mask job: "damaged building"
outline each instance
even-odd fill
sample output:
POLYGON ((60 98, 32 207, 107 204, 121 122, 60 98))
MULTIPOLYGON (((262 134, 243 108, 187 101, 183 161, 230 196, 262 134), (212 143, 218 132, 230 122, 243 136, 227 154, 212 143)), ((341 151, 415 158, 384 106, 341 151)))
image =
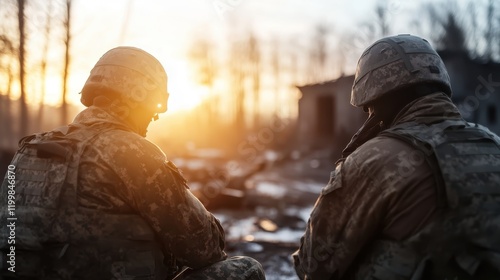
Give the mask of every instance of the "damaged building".
POLYGON ((299 109, 297 125, 298 141, 301 150, 305 151, 321 149, 328 149, 332 158, 337 158, 340 156, 342 149, 349 141, 351 137, 361 126, 367 118, 367 114, 360 109, 353 107, 350 103, 350 95, 352 86, 354 79, 354 75, 342 76, 334 80, 327 81, 322 83, 311 84, 298 87, 302 94, 299 100, 299 109))

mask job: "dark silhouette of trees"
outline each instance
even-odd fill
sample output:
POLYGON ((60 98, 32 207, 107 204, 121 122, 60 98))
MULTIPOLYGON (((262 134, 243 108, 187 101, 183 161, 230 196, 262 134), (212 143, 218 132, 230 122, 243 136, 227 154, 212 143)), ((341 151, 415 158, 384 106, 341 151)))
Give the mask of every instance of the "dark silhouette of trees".
POLYGON ((246 130, 247 126, 245 120, 246 111, 245 102, 246 97, 245 80, 245 73, 244 68, 245 62, 243 54, 244 52, 244 44, 240 41, 234 41, 231 45, 229 65, 230 75, 231 80, 230 85, 231 94, 233 95, 234 105, 234 128, 238 135, 242 135, 246 130))
POLYGON ((422 31, 422 25, 428 24, 426 32, 431 40, 439 49, 443 49, 466 52, 472 57, 482 58, 485 60, 496 60, 500 59, 500 12, 496 5, 495 1, 488 0, 487 2, 483 1, 469 1, 467 5, 459 6, 457 2, 449 1, 445 1, 424 5, 423 9, 427 16, 428 20, 424 21, 420 20, 420 25, 419 27, 422 31))
POLYGON ((309 77, 309 82, 316 82, 324 80, 329 78, 327 73, 330 73, 327 69, 328 65, 329 53, 329 47, 328 38, 331 32, 331 28, 324 24, 318 24, 315 28, 311 42, 309 54, 309 67, 308 71, 309 77))
POLYGON ((253 112, 252 110, 253 118, 253 124, 252 124, 254 128, 260 127, 261 103, 260 105, 261 85, 261 73, 262 69, 261 64, 262 64, 261 59, 260 43, 254 33, 250 33, 248 38, 247 51, 247 55, 248 61, 247 70, 251 80, 251 91, 253 102, 253 112))
POLYGON ((459 11, 457 5, 451 5, 444 3, 428 4, 425 8, 429 19, 429 23, 433 31, 429 37, 438 49, 444 49, 453 51, 462 52, 467 50, 466 41, 466 30, 463 21, 459 17, 459 11))
POLYGON ((498 44, 500 40, 500 34, 498 30, 500 22, 500 15, 495 15, 495 6, 493 0, 489 0, 486 9, 486 23, 487 21, 486 29, 484 33, 486 44, 486 48, 484 56, 486 60, 490 60, 494 57, 500 55, 500 49, 498 48, 498 44), (497 21, 495 23, 495 16, 497 21), (496 51, 494 49, 496 45, 496 51), (497 52, 495 55, 495 51, 497 52))
POLYGON ((12 106, 11 96, 14 74, 12 68, 15 52, 14 46, 12 41, 8 37, 4 35, 0 35, 0 69, 3 69, 4 73, 0 73, 0 75, 6 76, 7 81, 4 85, 4 87, 0 88, 0 92, 5 90, 6 96, 0 96, 0 124, 2 128, 2 134, 5 136, 0 139, 0 148, 14 146, 14 142, 11 136, 13 135, 13 122, 11 106, 12 106))
POLYGON ((72 39, 71 32, 71 12, 72 0, 65 0, 64 5, 64 11, 65 11, 63 23, 64 31, 65 32, 64 37, 64 48, 65 46, 64 58, 62 90, 62 99, 61 122, 65 125, 68 121, 68 115, 67 92, 67 86, 69 74, 69 70, 71 58, 70 54, 71 40, 72 39))
POLYGON ((40 64, 40 77, 41 81, 40 90, 40 100, 39 104, 37 122, 38 120, 38 129, 41 130, 44 117, 44 113, 46 92, 47 69, 48 53, 51 39, 50 41, 52 30, 53 8, 53 0, 47 0, 47 8, 44 27, 43 33, 44 39, 40 64))
POLYGON ((203 37, 199 36, 193 43, 189 52, 189 58, 195 69, 195 78, 198 83, 208 88, 209 94, 207 102, 204 104, 203 117, 207 124, 213 122, 216 118, 218 106, 218 100, 215 95, 214 83, 219 71, 216 59, 215 47, 208 37, 203 37))
POLYGON ((374 29, 379 31, 375 33, 377 33, 382 37, 388 36, 390 33, 390 24, 388 14, 388 5, 387 0, 382 0, 384 1, 379 1, 376 5, 375 10, 376 18, 375 23, 375 27, 374 29))
POLYGON ((280 48, 281 48, 280 43, 276 38, 272 40, 271 63, 272 74, 274 86, 273 93, 274 91, 274 113, 276 117, 280 115, 281 106, 280 102, 282 77, 281 73, 282 63, 280 48))
POLYGON ((20 96, 20 135, 22 136, 27 135, 29 130, 28 126, 29 122, 28 110, 26 100, 26 74, 25 70, 26 52, 26 30, 25 7, 25 0, 17 0, 18 16, 19 45, 18 50, 19 72, 20 96))
MULTIPOLYGON (((53 40, 54 36, 60 36, 60 32, 64 33, 64 63, 61 75, 63 79, 63 105, 61 111, 61 119, 67 119, 68 111, 68 106, 66 98, 66 92, 68 83, 71 55, 70 50, 71 44, 71 0, 51 0, 40 2, 21 0, 0 0, 0 15, 3 19, 0 23, 0 76, 2 80, 2 86, 0 90, 2 95, 2 132, 2 136, 9 139, 0 141, 4 143, 17 143, 18 138, 42 129, 45 121, 44 112, 47 106, 43 102, 45 98, 49 68, 59 67, 58 63, 51 64, 49 60, 51 48, 62 46, 59 41, 53 40), (17 92, 19 97, 18 101, 13 100, 17 92)), ((4 144, 13 148, 16 144, 4 144)), ((61 124, 56 120, 57 125, 61 124)))

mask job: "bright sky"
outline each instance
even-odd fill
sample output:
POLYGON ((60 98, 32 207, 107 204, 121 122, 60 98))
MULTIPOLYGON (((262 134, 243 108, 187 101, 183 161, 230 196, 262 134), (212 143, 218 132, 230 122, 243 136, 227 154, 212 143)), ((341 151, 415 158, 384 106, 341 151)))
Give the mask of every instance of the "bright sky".
MULTIPOLYGON (((173 111, 193 107, 208 93, 207 89, 196 84, 187 57, 189 45, 197 36, 210 34, 216 43, 222 43, 232 36, 247 31, 252 31, 260 38, 270 41, 275 37, 296 39, 300 43, 306 43, 318 22, 329 26, 335 34, 358 33, 357 25, 374 17, 374 7, 378 0, 195 0, 73 0, 73 39, 71 73, 69 87, 70 101, 78 105, 80 91, 91 69, 100 56, 108 50, 119 45, 128 45, 142 48, 155 56, 161 61, 168 73, 170 98, 169 109, 173 111)), ((415 15, 416 7, 427 0, 414 1, 394 0, 386 0, 388 14, 391 20, 401 21, 415 15)), ((52 104, 58 104, 60 99, 60 78, 58 73, 54 73, 47 81, 48 94, 46 101, 52 104)), ((366 46, 364 43, 350 45, 353 56, 357 57, 366 46)), ((406 33, 407 20, 404 25, 392 26, 393 33, 406 33)), ((52 57, 62 57, 61 49, 56 49, 52 57)), ((347 70, 352 72, 355 66, 355 60, 347 64, 353 67, 347 70)))
MULTIPOLYGON (((334 29, 352 26, 354 19, 362 19, 367 12, 373 12, 373 6, 376 0, 351 1, 343 0, 317 0, 313 1, 299 0, 184 0, 180 1, 150 0, 74 0, 74 35, 72 71, 69 91, 73 102, 78 103, 78 94, 92 66, 104 52, 118 45, 130 45, 142 48, 156 56, 166 68, 169 76, 169 89, 171 96, 169 107, 172 111, 193 106, 206 94, 207 90, 193 83, 193 74, 185 58, 188 51, 187 46, 197 34, 209 33, 218 40, 226 40, 234 30, 252 30, 262 37, 269 38, 277 34, 284 37, 303 37, 319 22, 331 25, 334 29)), ((390 12, 394 14, 403 13, 409 4, 401 0, 389 0, 390 12)), ((48 96, 49 103, 57 103, 58 95, 48 96)), ((55 78, 53 84, 55 88, 59 87, 59 81, 55 78)))

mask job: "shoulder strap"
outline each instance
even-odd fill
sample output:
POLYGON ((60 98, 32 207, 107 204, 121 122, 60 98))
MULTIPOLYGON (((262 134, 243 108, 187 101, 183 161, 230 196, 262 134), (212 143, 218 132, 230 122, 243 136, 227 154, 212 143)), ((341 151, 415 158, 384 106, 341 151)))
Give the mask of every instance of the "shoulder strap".
POLYGON ((444 142, 444 137, 439 133, 435 133, 431 130, 442 132, 440 131, 445 130, 441 127, 431 129, 425 125, 415 123, 406 127, 404 126, 397 126, 383 131, 380 135, 397 139, 409 145, 421 153, 426 163, 432 171, 434 176, 436 196, 436 204, 439 209, 443 209, 447 207, 447 202, 445 190, 445 183, 441 174, 440 168, 435 155, 433 146, 444 142), (432 142, 427 142, 424 140, 428 135, 432 135, 432 142))
POLYGON ((447 141, 441 144, 435 148, 436 157, 443 177, 445 182, 449 206, 455 209, 458 205, 467 206, 472 205, 486 209, 499 208, 497 200, 491 200, 487 197, 496 196, 500 197, 500 190, 499 186, 500 178, 500 146, 498 142, 487 133, 479 128, 475 127, 468 127, 463 129, 446 131, 447 141), (472 199, 484 199, 482 203, 473 202, 472 199))
MULTIPOLYGON (((439 190, 445 193, 443 197, 448 207, 439 221, 426 229, 413 238, 419 249, 426 251, 433 256, 432 261, 439 273, 456 273, 455 268, 448 267, 449 263, 454 263, 469 275, 475 276, 491 268, 496 268, 500 266, 500 243, 496 237, 500 231, 500 206, 499 202, 500 194, 500 141, 498 137, 482 126, 465 123, 458 125, 447 121, 431 125, 417 124, 406 127, 402 126, 384 132, 384 135, 397 138, 424 152, 427 160, 431 165, 437 178, 441 178, 439 190)), ((499 272, 492 269, 491 275, 498 275, 499 272)), ((441 277, 435 279, 445 279, 441 277)))
POLYGON ((107 131, 113 130, 113 128, 101 126, 91 127, 76 124, 72 124, 55 130, 60 133, 62 138, 70 140, 74 145, 71 154, 68 159, 69 168, 65 183, 63 190, 61 207, 68 209, 78 207, 77 194, 78 173, 82 155, 88 145, 90 145, 97 136, 107 131))
MULTIPOLYGON (((37 158, 51 158, 51 160, 43 164, 49 164, 57 159, 58 162, 64 161, 67 167, 67 171, 61 192, 61 201, 60 206, 64 209, 71 209, 77 207, 77 187, 78 171, 82 154, 89 144, 94 140, 96 136, 110 130, 115 129, 105 126, 96 126, 90 127, 77 124, 70 124, 45 133, 31 135, 24 138, 20 141, 20 152, 30 147, 35 148, 37 158)), ((37 163, 31 161, 30 168, 37 163)), ((42 170, 48 168, 45 166, 42 170)))

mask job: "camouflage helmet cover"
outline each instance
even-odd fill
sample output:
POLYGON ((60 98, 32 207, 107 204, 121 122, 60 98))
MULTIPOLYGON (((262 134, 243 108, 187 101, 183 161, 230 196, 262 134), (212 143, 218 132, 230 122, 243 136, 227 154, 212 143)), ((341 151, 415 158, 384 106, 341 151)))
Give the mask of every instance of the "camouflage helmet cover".
POLYGON ((81 103, 87 107, 93 104, 93 99, 100 95, 110 96, 114 98, 122 98, 129 106, 134 107, 139 104, 155 113, 161 113, 167 111, 167 102, 168 98, 167 85, 167 75, 162 65, 155 57, 143 50, 135 47, 121 46, 110 50, 103 55, 94 66, 81 92, 81 103))
POLYGON ((383 38, 377 41, 365 50, 359 59, 351 94, 351 104, 357 107, 364 106, 389 93, 406 87, 412 85, 429 82, 439 84, 448 95, 451 96, 451 88, 449 76, 442 60, 437 53, 425 39, 416 36, 408 35, 400 35, 383 38))

